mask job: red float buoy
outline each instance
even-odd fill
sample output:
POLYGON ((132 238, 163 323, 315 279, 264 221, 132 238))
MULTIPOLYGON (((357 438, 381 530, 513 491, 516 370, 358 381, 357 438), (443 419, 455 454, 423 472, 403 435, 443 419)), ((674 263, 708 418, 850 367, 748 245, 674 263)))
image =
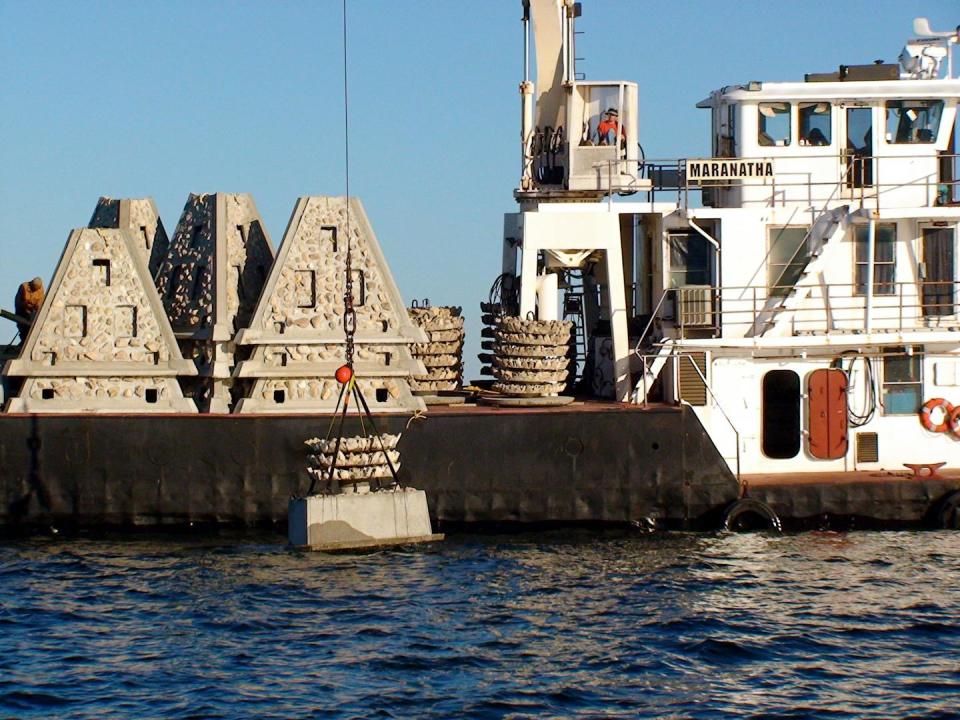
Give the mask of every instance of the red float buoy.
POLYGON ((336 380, 341 384, 345 384, 349 382, 353 376, 353 369, 348 365, 343 365, 336 370, 335 375, 336 380))

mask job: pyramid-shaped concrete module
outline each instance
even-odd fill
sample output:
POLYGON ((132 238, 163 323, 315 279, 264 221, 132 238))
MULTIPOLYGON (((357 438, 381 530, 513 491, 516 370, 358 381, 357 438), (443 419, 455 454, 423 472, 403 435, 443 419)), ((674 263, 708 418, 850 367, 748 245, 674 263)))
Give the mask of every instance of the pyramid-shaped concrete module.
POLYGON ((7 375, 26 378, 19 395, 8 402, 8 412, 197 412, 194 403, 183 396, 176 376, 197 374, 192 363, 183 359, 135 236, 128 231, 116 229, 75 229, 70 235, 46 297, 28 335, 19 358, 8 362, 3 373, 7 375))
POLYGON ((332 375, 345 360, 344 308, 343 304, 348 236, 351 247, 356 312, 355 371, 358 384, 373 412, 423 410, 423 401, 410 394, 410 375, 425 373, 424 366, 411 355, 411 344, 428 340, 424 332, 412 323, 360 201, 351 197, 349 208, 344 197, 300 197, 291 216, 278 257, 249 327, 238 334, 237 346, 256 346, 251 358, 238 364, 235 377, 254 379, 253 386, 236 410, 243 413, 333 411, 340 388, 332 375))
POLYGON ((194 360, 200 376, 195 382, 184 382, 184 390, 196 400, 202 411, 227 413, 231 410, 231 376, 235 362, 233 338, 249 321, 273 262, 274 253, 272 244, 251 196, 247 194, 190 194, 156 280, 157 286, 184 356, 194 360))
POLYGON ((154 202, 152 198, 129 198, 117 199, 100 197, 87 227, 94 228, 112 228, 128 230, 138 239, 137 247, 147 263, 151 277, 155 277, 160 265, 168 250, 169 240, 154 202))

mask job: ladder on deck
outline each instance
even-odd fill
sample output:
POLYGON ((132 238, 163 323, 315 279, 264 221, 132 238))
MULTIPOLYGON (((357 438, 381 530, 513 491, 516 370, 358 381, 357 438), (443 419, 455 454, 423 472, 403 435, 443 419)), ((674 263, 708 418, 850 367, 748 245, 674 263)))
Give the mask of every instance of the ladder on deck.
POLYGON ((582 379, 587 353, 587 341, 584 310, 583 295, 582 291, 565 291, 563 299, 563 320, 572 321, 573 327, 572 360, 576 369, 575 383, 582 379))
POLYGON ((749 335, 755 337, 763 335, 790 322, 818 282, 818 278, 830 257, 833 250, 840 245, 840 241, 846 229, 846 222, 849 216, 849 206, 843 206, 823 213, 813 225, 797 252, 805 247, 809 247, 809 257, 793 287, 784 295, 779 294, 768 297, 764 307, 757 315, 749 335))

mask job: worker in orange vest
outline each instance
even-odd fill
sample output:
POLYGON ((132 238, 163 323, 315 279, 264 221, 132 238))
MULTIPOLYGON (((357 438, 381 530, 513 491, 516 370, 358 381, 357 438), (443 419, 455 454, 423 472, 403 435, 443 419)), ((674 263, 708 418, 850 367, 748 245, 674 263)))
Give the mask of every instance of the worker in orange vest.
POLYGON ((604 117, 598 125, 597 131, 600 145, 614 145, 618 136, 623 142, 624 138, 623 129, 619 122, 618 112, 615 108, 610 108, 604 113, 604 117))
POLYGON ((45 295, 42 278, 36 277, 30 281, 22 283, 19 287, 15 300, 15 314, 31 322, 23 323, 18 323, 18 328, 21 338, 25 340, 31 325, 43 302, 45 295))

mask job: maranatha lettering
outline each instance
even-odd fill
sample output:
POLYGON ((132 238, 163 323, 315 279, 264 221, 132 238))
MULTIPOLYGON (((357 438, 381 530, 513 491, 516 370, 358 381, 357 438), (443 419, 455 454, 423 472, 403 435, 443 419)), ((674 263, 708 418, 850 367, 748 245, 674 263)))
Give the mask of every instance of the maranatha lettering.
POLYGON ((768 160, 687 160, 687 175, 689 180, 718 179, 759 178, 771 177, 774 175, 773 162, 768 160))

